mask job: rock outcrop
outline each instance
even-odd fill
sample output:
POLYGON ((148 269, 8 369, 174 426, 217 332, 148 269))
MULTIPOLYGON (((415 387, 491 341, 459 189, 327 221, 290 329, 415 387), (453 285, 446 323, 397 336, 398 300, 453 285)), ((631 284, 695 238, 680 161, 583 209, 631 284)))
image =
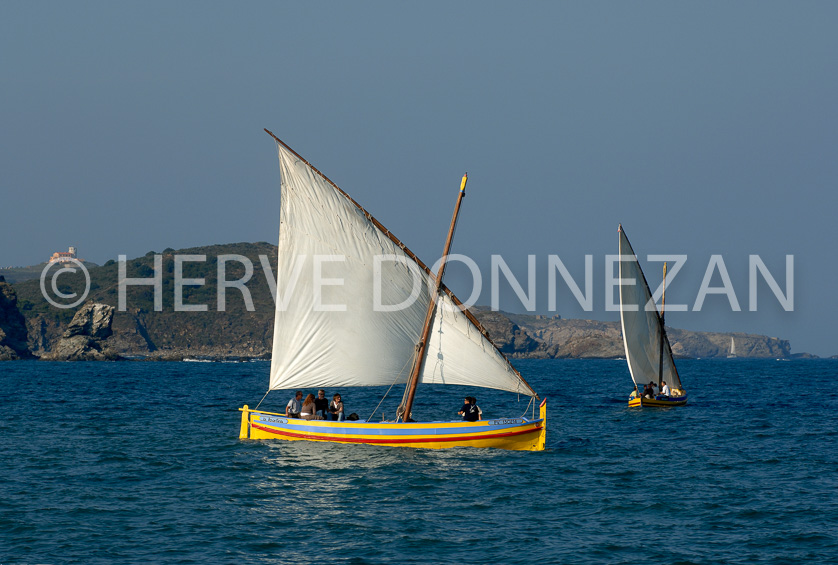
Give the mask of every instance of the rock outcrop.
POLYGON ((27 342, 28 338, 25 318, 17 308, 17 296, 12 286, 5 282, 4 278, 0 276, 0 360, 14 360, 31 357, 27 342))
POLYGON ((540 344, 518 326, 501 313, 492 311, 484 311, 480 319, 481 323, 484 327, 491 328, 490 333, 495 344, 504 354, 514 354, 531 353, 535 351, 539 348, 540 344))
POLYGON ((26 321, 28 333, 28 344, 30 352, 37 357, 45 357, 51 350, 52 346, 57 344, 60 340, 63 333, 61 324, 59 320, 51 316, 38 315, 33 317, 29 317, 26 321))
POLYGON ((115 308, 108 305, 90 302, 84 305, 75 315, 60 339, 50 352, 41 359, 69 361, 107 360, 118 359, 118 355, 107 347, 106 341, 112 334, 112 325, 115 308))

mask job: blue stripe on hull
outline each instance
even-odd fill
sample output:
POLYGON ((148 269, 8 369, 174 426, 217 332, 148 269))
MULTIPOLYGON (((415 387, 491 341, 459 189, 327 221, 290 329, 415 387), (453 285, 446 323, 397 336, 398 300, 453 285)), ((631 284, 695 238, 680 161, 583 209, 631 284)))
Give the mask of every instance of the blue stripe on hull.
POLYGON ((516 428, 528 424, 538 423, 542 420, 529 420, 521 418, 486 420, 476 423, 469 423, 458 421, 450 422, 393 423, 341 422, 306 420, 268 416, 255 417, 253 423, 266 428, 292 431, 296 433, 321 434, 376 435, 399 436, 437 436, 494 433, 516 428))

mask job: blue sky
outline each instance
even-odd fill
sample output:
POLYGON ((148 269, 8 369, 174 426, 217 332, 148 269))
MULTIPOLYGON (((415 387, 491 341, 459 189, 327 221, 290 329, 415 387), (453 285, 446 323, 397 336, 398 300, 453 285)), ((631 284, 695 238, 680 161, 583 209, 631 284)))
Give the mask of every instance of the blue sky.
MULTIPOLYGON (((700 330, 762 333, 792 340, 793 351, 838 355, 834 217, 838 208, 838 54, 838 5, 833 3, 499 2, 8 3, 0 4, 2 104, 0 108, 0 266, 33 264, 73 244, 92 262, 164 249, 240 241, 277 241, 279 175, 273 143, 261 128, 268 127, 354 197, 428 263, 440 254, 462 172, 469 171, 470 183, 453 251, 473 257, 488 280, 491 254, 500 254, 523 282, 529 254, 537 256, 537 312, 547 312, 547 257, 556 253, 583 286, 585 255, 593 255, 594 310, 585 313, 564 285, 558 288, 558 312, 564 316, 617 320, 617 313, 605 311, 605 255, 616 253, 618 223, 622 222, 638 254, 686 254, 689 259, 667 292, 667 300, 693 306, 712 254, 722 254, 743 312, 733 312, 725 296, 709 295, 701 311, 673 312, 666 318, 671 326, 700 330), (748 255, 758 253, 784 290, 786 255, 794 255, 794 311, 786 312, 764 282, 759 282, 758 311, 748 312, 748 255)), ((465 267, 452 264, 447 282, 461 296, 472 292, 465 267)), ((511 312, 524 309, 509 285, 501 285, 500 307, 511 312)), ((648 264, 647 279, 660 282, 659 264, 648 264)))

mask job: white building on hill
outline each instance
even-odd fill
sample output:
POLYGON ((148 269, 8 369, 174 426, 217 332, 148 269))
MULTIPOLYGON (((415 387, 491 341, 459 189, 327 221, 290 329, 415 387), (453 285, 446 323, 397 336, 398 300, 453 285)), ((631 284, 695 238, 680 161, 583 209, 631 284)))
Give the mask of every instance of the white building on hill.
POLYGON ((77 251, 75 247, 69 247, 68 252, 55 252, 50 258, 48 262, 50 263, 61 262, 61 263, 68 262, 72 260, 77 258, 77 251))

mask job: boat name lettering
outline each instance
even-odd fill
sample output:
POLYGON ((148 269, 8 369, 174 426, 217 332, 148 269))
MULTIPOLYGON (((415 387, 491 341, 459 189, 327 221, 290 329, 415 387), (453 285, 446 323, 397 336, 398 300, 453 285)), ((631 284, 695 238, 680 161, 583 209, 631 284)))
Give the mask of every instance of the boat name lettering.
POLYGON ((520 424, 524 421, 520 419, 499 419, 497 420, 492 420, 488 423, 491 425, 499 425, 520 424))
POLYGON ((279 418, 267 417, 264 416, 260 418, 260 421, 267 423, 285 424, 287 423, 287 419, 283 418, 279 418))

